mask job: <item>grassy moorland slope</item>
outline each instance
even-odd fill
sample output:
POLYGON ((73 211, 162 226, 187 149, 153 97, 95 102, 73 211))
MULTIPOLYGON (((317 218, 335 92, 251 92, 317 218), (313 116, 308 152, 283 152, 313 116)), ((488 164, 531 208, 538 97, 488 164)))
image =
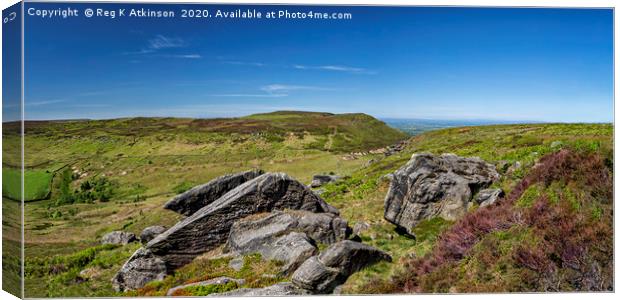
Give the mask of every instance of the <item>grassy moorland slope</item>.
POLYGON ((325 199, 340 209, 344 217, 352 222, 361 221, 371 224, 371 229, 361 234, 362 240, 389 252, 395 257, 394 263, 381 263, 354 275, 347 282, 343 290, 347 293, 472 292, 605 290, 611 287, 613 270, 612 255, 613 221, 612 175, 613 165, 613 126, 609 124, 536 124, 532 125, 507 125, 453 128, 428 132, 412 138, 408 148, 400 154, 386 158, 366 168, 353 173, 348 180, 326 186, 325 199), (508 196, 502 204, 481 209, 475 208, 460 220, 454 223, 437 218, 423 222, 415 228, 417 241, 394 233, 394 226, 383 220, 383 201, 390 184, 381 177, 405 164, 412 154, 421 152, 452 153, 464 156, 478 156, 496 165, 503 177, 495 186, 504 188, 508 196))
MULTIPOLYGON (((383 176, 394 171, 407 162, 413 153, 426 152, 478 156, 498 166, 503 178, 496 183, 515 199, 497 207, 513 212, 534 216, 535 208, 543 207, 549 211, 539 220, 584 220, 572 225, 575 232, 597 233, 570 242, 602 245, 602 251, 584 257, 597 263, 602 283, 611 266, 603 258, 610 239, 612 207, 605 193, 592 195, 582 179, 584 172, 599 168, 592 185, 603 191, 609 190, 604 174, 611 176, 613 135, 613 126, 609 124, 548 124, 465 127, 431 131, 412 138, 404 151, 388 157, 378 154, 370 154, 354 160, 344 160, 340 151, 365 150, 387 145, 401 138, 401 134, 390 129, 382 136, 383 124, 365 115, 338 115, 315 113, 278 112, 235 119, 206 120, 172 119, 139 119, 96 121, 47 124, 52 129, 32 128, 37 134, 27 138, 33 146, 28 163, 40 169, 58 170, 64 166, 72 172, 70 188, 77 192, 84 181, 103 177, 115 182, 115 190, 111 199, 56 205, 56 198, 63 176, 53 180, 51 199, 26 203, 26 236, 28 240, 26 267, 28 296, 118 296, 111 288, 110 279, 138 245, 111 247, 97 245, 101 235, 112 230, 125 230, 138 233, 145 227, 158 224, 170 226, 181 217, 161 208, 162 204, 176 192, 226 173, 256 167, 271 171, 284 171, 308 184, 313 174, 332 172, 346 176, 343 180, 325 186, 324 199, 339 209, 351 226, 358 222, 370 223, 370 228, 360 234, 364 242, 389 252, 394 258, 394 263, 380 263, 353 275, 342 288, 344 293, 541 290, 547 287, 534 285, 535 279, 549 274, 527 268, 514 252, 525 247, 524 254, 538 245, 532 237, 547 235, 555 238, 544 258, 557 256, 563 249, 561 236, 571 236, 549 224, 553 221, 514 223, 508 228, 479 228, 473 220, 489 220, 478 215, 490 209, 474 209, 461 220, 453 223, 438 218, 423 222, 415 229, 417 240, 395 233, 394 226, 383 220, 383 201, 389 185, 383 176), (455 253, 444 250, 446 241, 460 242, 453 237, 468 230, 476 233, 473 242, 458 248, 466 251, 455 253), (542 181, 537 164, 560 170, 551 182, 542 181), (572 165, 573 169, 565 170, 545 161, 561 161, 560 166, 572 165), (524 275, 528 284, 518 285, 514 279, 524 275), (77 274, 88 269, 89 280, 77 274), (541 203, 546 195, 554 201, 541 203), (365 138, 372 147, 363 147, 365 138), (384 139, 376 144, 371 139, 384 139)), ((197 259, 160 282, 155 282, 129 295, 162 295, 169 287, 223 275, 245 278, 250 286, 264 286, 287 278, 257 276, 274 271, 275 266, 250 256, 241 272, 228 268, 227 258, 209 259, 216 251, 197 259)), ((552 282, 564 290, 579 289, 565 279, 574 275, 552 260, 557 265, 543 264, 559 276, 552 282)), ((190 295, 200 295, 209 291, 195 291, 190 295)))
MULTIPOLYGON (((239 118, 217 119, 139 118, 104 120, 39 121, 26 122, 25 152, 26 206, 25 224, 28 296, 111 295, 110 277, 133 250, 127 247, 110 248, 97 246, 99 237, 112 230, 126 230, 138 233, 147 226, 158 224, 171 226, 181 217, 162 208, 162 204, 177 193, 227 173, 254 168, 287 173, 308 184, 313 174, 333 172, 346 175, 363 166, 370 157, 344 161, 341 156, 352 151, 364 151, 386 146, 406 138, 405 134, 386 125, 370 116, 362 114, 333 114, 289 111, 255 115, 239 118), (89 264, 97 265, 97 279, 85 283, 75 283, 77 272, 89 264)), ((18 191, 19 174, 8 162, 3 169, 3 202, 12 201, 18 191)), ((5 134, 4 145, 19 144, 19 135, 5 134)), ((10 133, 11 123, 5 123, 6 132, 10 133)))

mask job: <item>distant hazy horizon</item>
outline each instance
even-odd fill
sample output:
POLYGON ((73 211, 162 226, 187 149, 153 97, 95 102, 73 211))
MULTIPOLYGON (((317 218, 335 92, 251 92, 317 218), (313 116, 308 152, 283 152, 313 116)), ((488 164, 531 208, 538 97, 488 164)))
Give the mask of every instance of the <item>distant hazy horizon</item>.
MULTIPOLYGON (((587 122, 573 122, 551 121, 529 120, 520 120, 516 119, 512 120, 472 118, 473 119, 459 118, 452 119, 442 118, 408 117, 387 117, 377 116, 363 112, 348 112, 336 113, 328 111, 283 110, 277 110, 275 111, 261 112, 239 115, 196 117, 165 115, 156 115, 148 116, 144 115, 126 116, 107 117, 99 118, 70 118, 48 119, 23 119, 27 121, 83 121, 90 120, 94 121, 137 118, 168 118, 191 119, 207 119, 230 118, 240 118, 249 116, 255 114, 259 114, 283 111, 306 112, 342 114, 350 114, 361 113, 369 115, 388 124, 396 124, 400 122, 406 122, 415 121, 421 124, 441 124, 446 127, 466 126, 487 125, 516 124, 556 123, 613 123, 613 121, 587 122)), ((20 120, 2 120, 6 123, 14 122, 20 120)))

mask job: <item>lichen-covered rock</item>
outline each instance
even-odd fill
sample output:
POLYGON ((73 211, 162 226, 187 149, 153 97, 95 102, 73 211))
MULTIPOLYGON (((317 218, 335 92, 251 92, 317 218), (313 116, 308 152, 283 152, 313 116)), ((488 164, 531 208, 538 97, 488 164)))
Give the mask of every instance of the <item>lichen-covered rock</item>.
POLYGON ((445 154, 438 156, 430 154, 415 154, 408 163, 395 172, 385 202, 384 216, 386 220, 398 226, 407 233, 413 235, 412 229, 422 220, 438 216, 448 220, 454 220, 466 213, 469 203, 476 192, 489 186, 500 177, 494 166, 478 158, 470 158, 460 157, 453 154, 445 154))
MULTIPOLYGON (((229 235, 231 227, 235 221, 253 214, 287 209, 304 210, 315 212, 329 212, 337 215, 339 211, 326 203, 306 186, 283 173, 267 173, 249 181, 230 191, 220 198, 199 210, 192 215, 176 224, 165 232, 157 236, 145 246, 151 254, 164 262, 169 272, 190 262, 196 257, 225 243, 229 235)), ((143 283, 149 282, 144 279, 143 283)), ((132 258, 126 264, 130 263, 132 258)))
POLYGON ((234 222, 249 215, 280 209, 288 209, 338 213, 336 209, 330 206, 303 184, 283 173, 267 173, 245 183, 232 190, 214 202, 206 206, 187 218, 181 221, 149 242, 146 247, 151 250, 154 254, 162 257, 169 267, 177 268, 188 263, 197 256, 225 243, 234 222))
POLYGON ((162 226, 151 226, 146 228, 141 232, 140 236, 140 240, 143 244, 147 243, 158 235, 166 231, 166 228, 162 226))
POLYGON ((475 200, 476 203, 480 205, 480 207, 484 207, 492 204, 496 202, 505 195, 502 189, 484 189, 479 192, 475 200))
POLYGON ((246 281, 243 279, 236 279, 228 277, 223 276, 204 281, 196 282, 175 287, 168 290, 166 296, 174 296, 176 291, 185 289, 191 287, 200 286, 219 285, 223 285, 228 284, 232 282, 236 283, 239 286, 243 285, 246 281))
POLYGON ((113 231, 103 236, 101 240, 102 244, 110 244, 125 245, 132 242, 137 241, 137 239, 134 233, 121 231, 113 231))
MULTIPOLYGON (((291 273, 308 258, 318 253, 318 249, 315 243, 306 233, 300 232, 290 231, 290 228, 280 226, 281 224, 272 224, 260 222, 266 218, 262 218, 258 220, 243 220, 238 222, 234 225, 226 245, 225 251, 234 253, 237 255, 244 255, 254 253, 259 253, 264 260, 273 260, 282 262, 281 273, 285 275, 291 273), (257 222, 265 226, 256 227, 248 225, 257 222)), ((231 263, 238 259, 231 267, 236 266, 238 271, 244 263, 240 257, 231 260, 231 263)), ((266 220, 273 219, 277 222, 277 218, 269 218, 266 220)), ((282 216, 281 212, 275 214, 282 216)))
POLYGON ((265 259, 285 262, 281 269, 282 274, 289 274, 294 271, 307 259, 318 253, 318 249, 313 242, 305 233, 296 232, 292 232, 279 238, 270 246, 263 248, 261 254, 265 259))
POLYGON ((163 208, 168 209, 187 216, 191 215, 200 209, 216 200, 228 192, 242 184, 259 176, 265 173, 261 170, 250 170, 248 171, 225 175, 212 180, 205 184, 197 186, 183 193, 176 196, 165 204, 163 208))
POLYGON ((305 290, 300 288, 295 285, 288 282, 282 282, 274 285, 262 288, 244 288, 222 293, 217 293, 208 295, 208 297, 220 297, 253 296, 287 296, 306 295, 311 294, 305 290))
POLYGON ((147 283, 154 280, 162 280, 167 274, 167 268, 165 263, 162 259, 155 256, 147 249, 141 248, 136 251, 122 267, 118 273, 113 277, 112 282, 113 288, 117 291, 124 291, 131 290, 143 287, 147 283))
POLYGON ((292 282, 299 287, 315 293, 323 294, 330 293, 338 286, 344 283, 349 276, 365 267, 381 261, 391 261, 392 259, 390 255, 373 247, 356 242, 346 240, 334 244, 326 249, 317 256, 314 256, 305 261, 292 275, 292 282))
POLYGON ((316 213, 308 211, 276 211, 267 214, 257 215, 242 219, 234 223, 231 229, 226 246, 226 250, 243 254, 253 252, 257 252, 265 246, 271 244, 278 237, 293 231, 298 232, 302 232, 306 234, 317 243, 326 244, 330 244, 347 238, 351 231, 346 221, 337 215, 330 213, 316 213))

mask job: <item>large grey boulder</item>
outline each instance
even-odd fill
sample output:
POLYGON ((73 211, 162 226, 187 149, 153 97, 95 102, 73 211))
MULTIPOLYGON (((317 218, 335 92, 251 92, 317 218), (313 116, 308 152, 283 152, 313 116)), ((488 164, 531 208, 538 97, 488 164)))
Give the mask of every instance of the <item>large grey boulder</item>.
POLYGON ((196 282, 175 287, 168 290, 166 296, 174 296, 177 291, 185 289, 191 287, 199 286, 222 285, 228 284, 234 282, 237 286, 241 286, 245 283, 245 279, 236 279, 228 277, 223 276, 204 281, 196 282))
POLYGON ((154 280, 163 280, 167 273, 167 268, 165 262, 161 259, 153 255, 148 249, 141 248, 136 251, 122 267, 118 273, 113 277, 112 282, 113 288, 117 291, 121 291, 131 290, 143 287, 147 283, 154 280))
POLYGON ((197 186, 183 193, 176 196, 165 204, 163 208, 168 209, 187 216, 191 215, 200 209, 216 200, 228 192, 242 184, 259 176, 265 173, 261 170, 250 170, 238 173, 225 175, 212 180, 205 184, 197 186))
POLYGON ((190 262, 196 257, 225 243, 229 235, 231 227, 235 221, 253 214, 287 209, 304 210, 315 212, 329 212, 337 215, 339 211, 326 203, 306 186, 283 173, 267 173, 249 181, 232 190, 213 202, 176 224, 165 232, 157 236, 145 246, 153 255, 165 262, 166 267, 169 272, 190 262))
POLYGON ((392 259, 390 255, 373 247, 349 240, 345 240, 334 244, 329 247, 317 256, 314 256, 304 262, 292 275, 292 282, 299 287, 315 293, 323 294, 330 293, 338 286, 344 283, 349 276, 365 267, 381 261, 387 261, 391 262, 392 259))
POLYGON ((274 285, 262 288, 245 288, 233 290, 228 292, 211 294, 207 297, 244 296, 284 296, 307 295, 311 294, 307 291, 298 287, 295 285, 288 282, 282 282, 274 285))
POLYGON ((154 254, 162 257, 167 265, 175 269, 190 262, 194 258, 199 255, 215 248, 226 242, 231 228, 234 222, 249 215, 276 210, 288 209, 338 213, 336 209, 330 206, 303 184, 283 173, 267 173, 245 183, 239 186, 189 217, 181 221, 149 242, 147 246, 154 254))
POLYGON ((137 239, 134 233, 121 231, 115 231, 108 233, 102 237, 101 242, 103 244, 108 244, 125 245, 132 242, 137 241, 137 239))
POLYGON ((314 244, 314 242, 304 233, 296 232, 292 232, 279 238, 270 246, 261 249, 261 256, 269 260, 273 260, 283 262, 284 264, 281 268, 281 272, 286 275, 291 273, 297 269, 304 261, 318 253, 318 249, 314 244))
POLYGON ((162 226, 151 226, 146 228, 141 232, 140 237, 140 241, 144 244, 148 243, 151 240, 158 235, 166 231, 166 228, 162 226))
POLYGON ((498 188, 499 189, 485 189, 480 191, 477 196, 475 200, 476 203, 480 205, 480 207, 484 207, 493 204, 499 200, 500 198, 504 197, 504 192, 503 190, 498 188))
POLYGON ((337 181, 341 178, 340 176, 332 175, 314 175, 310 187, 315 188, 321 187, 322 186, 328 183, 337 181))
POLYGON ((453 154, 445 154, 438 156, 430 154, 414 154, 409 162, 394 173, 394 177, 390 184, 389 191, 385 199, 385 207, 384 216, 386 220, 398 226, 413 236, 412 229, 422 220, 438 216, 448 220, 454 220, 466 213, 473 196, 476 192, 489 186, 500 177, 494 166, 478 158, 470 158, 460 157, 453 154))
POLYGON ((243 254, 254 252, 260 252, 263 248, 268 246, 279 237, 290 232, 302 232, 306 234, 317 243, 326 244, 330 244, 347 238, 351 231, 346 221, 337 215, 330 213, 316 213, 308 211, 277 211, 265 214, 249 216, 234 223, 231 229, 226 246, 227 251, 243 254))

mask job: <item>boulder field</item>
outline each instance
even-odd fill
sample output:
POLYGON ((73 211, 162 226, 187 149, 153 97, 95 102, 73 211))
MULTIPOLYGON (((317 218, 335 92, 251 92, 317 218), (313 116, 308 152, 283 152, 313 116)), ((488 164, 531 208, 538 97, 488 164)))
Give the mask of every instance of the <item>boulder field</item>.
MULTIPOLYGON (((333 244, 345 241, 352 232, 346 221, 341 218, 337 209, 329 205, 305 185, 283 173, 264 173, 260 171, 249 171, 220 177, 206 184, 179 195, 166 204, 166 208, 172 207, 169 203, 174 202, 175 211, 184 214, 194 210, 189 216, 165 231, 155 236, 133 254, 114 277, 112 281, 114 287, 118 292, 141 288, 150 281, 159 280, 200 255, 223 245, 225 251, 237 256, 252 253, 260 253, 264 259, 283 261, 282 274, 291 274, 307 260, 319 254, 318 244, 333 244)), ((299 288, 292 289, 278 285, 264 292, 281 290, 307 292, 299 288)), ((245 291, 251 294, 262 294, 260 290, 245 291)))
MULTIPOLYGON (((148 227, 140 236, 143 246, 134 253, 111 280, 116 291, 139 289, 149 282, 162 279, 198 256, 219 247, 225 255, 232 256, 230 266, 236 269, 241 267, 244 255, 259 253, 263 259, 282 261, 281 275, 290 277, 292 282, 282 282, 265 288, 240 288, 212 296, 252 296, 329 294, 346 282, 350 275, 370 265, 383 261, 392 262, 392 257, 387 253, 356 241, 356 235, 370 227, 369 223, 356 223, 354 231, 340 215, 339 211, 325 202, 320 196, 308 187, 284 173, 265 173, 259 169, 222 176, 172 198, 164 207, 187 217, 168 229, 158 226, 148 227)), ((452 221, 465 214, 472 205, 487 206, 502 200, 505 192, 490 186, 500 178, 494 166, 478 158, 467 158, 449 154, 435 155, 423 153, 413 155, 410 161, 389 176, 390 186, 384 202, 384 219, 396 225, 397 230, 412 236, 416 225, 423 220, 438 217, 452 221)), ((129 233, 112 232, 104 237, 103 242, 126 243, 137 239, 129 233)), ((209 285, 231 280, 242 284, 233 278, 220 278, 216 280, 194 283, 194 285, 209 285)), ((180 286, 168 292, 171 294, 186 286, 180 286)))

